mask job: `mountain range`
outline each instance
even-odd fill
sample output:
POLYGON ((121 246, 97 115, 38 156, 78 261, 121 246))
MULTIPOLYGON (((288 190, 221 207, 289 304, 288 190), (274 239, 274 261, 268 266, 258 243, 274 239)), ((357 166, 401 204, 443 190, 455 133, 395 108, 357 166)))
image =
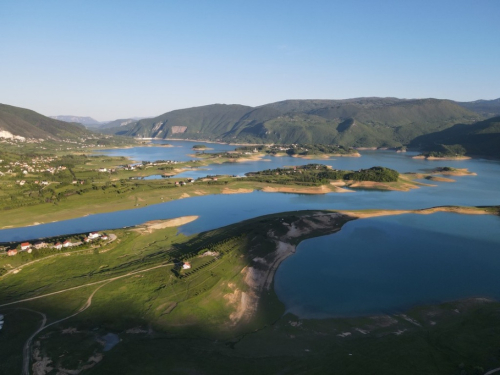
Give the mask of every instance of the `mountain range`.
POLYGON ((135 137, 164 139, 171 138, 192 139, 244 143, 323 143, 357 147, 396 147, 409 144, 416 137, 445 129, 459 123, 471 123, 483 119, 482 115, 467 109, 453 101, 433 99, 418 99, 412 100, 392 98, 357 98, 344 100, 288 100, 256 107, 219 104, 171 111, 154 118, 140 120, 127 125, 103 130, 108 133, 135 137))
MULTIPOLYGON (((288 100, 255 107, 240 105, 216 104, 172 111, 154 118, 140 119, 120 119, 91 128, 93 131, 132 137, 166 139, 173 138, 241 143, 312 143, 335 144, 354 147, 407 147, 430 151, 443 149, 442 145, 462 144, 468 154, 495 156, 500 156, 500 99, 489 101, 480 101, 461 103, 448 100, 430 99, 406 99, 370 97, 341 100, 288 100), (492 114, 497 116, 485 119, 492 114)), ((44 116, 31 110, 0 104, 0 137, 7 138, 18 137, 44 139, 72 139, 93 134, 81 124, 66 122, 44 116)), ((60 117, 65 119, 92 122, 93 118, 70 116, 60 117)))
POLYGON ((50 116, 50 118, 66 122, 73 123, 79 123, 89 128, 94 128, 98 127, 102 125, 102 123, 96 120, 91 117, 73 116, 69 115, 61 115, 59 116, 50 116))
POLYGON ((54 140, 73 139, 94 135, 82 125, 75 123, 69 123, 50 118, 28 109, 21 108, 3 104, 0 104, 0 137, 5 138, 14 138, 21 139, 25 138, 38 139, 50 139, 54 140))
POLYGON ((492 118, 490 117, 500 116, 500 98, 492 100, 480 100, 469 102, 458 102, 456 103, 465 108, 480 114, 481 115, 486 118, 492 118))
POLYGON ((136 121, 144 118, 142 117, 137 117, 125 119, 119 119, 112 121, 104 121, 100 122, 96 120, 91 117, 82 116, 60 115, 58 116, 50 116, 50 118, 55 119, 66 122, 75 123, 79 123, 90 129, 95 129, 115 127, 123 126, 136 121))
POLYGON ((420 136, 412 140, 409 146, 415 148, 425 151, 442 151, 444 145, 461 145, 466 151, 467 155, 477 155, 495 157, 500 157, 500 116, 471 124, 457 124, 444 130, 420 136))

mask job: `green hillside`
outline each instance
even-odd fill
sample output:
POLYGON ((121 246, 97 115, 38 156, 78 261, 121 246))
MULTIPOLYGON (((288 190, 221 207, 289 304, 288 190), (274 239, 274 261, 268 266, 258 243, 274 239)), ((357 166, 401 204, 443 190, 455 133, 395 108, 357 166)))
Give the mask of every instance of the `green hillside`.
POLYGON ((445 129, 457 123, 470 123, 481 118, 479 115, 466 109, 451 101, 432 99, 409 100, 392 98, 358 98, 345 100, 289 100, 256 107, 218 104, 173 111, 154 118, 141 120, 128 125, 105 130, 110 133, 135 137, 154 138, 180 138, 231 142, 272 143, 290 144, 295 143, 323 143, 359 147, 396 147, 407 144, 416 137, 445 129))
POLYGON ((429 134, 415 138, 411 143, 410 147, 418 148, 427 151, 435 151, 440 152, 447 148, 442 145, 450 146, 453 145, 462 145, 467 155, 479 155, 493 157, 500 157, 500 117, 495 117, 490 119, 469 125, 465 124, 458 124, 442 131, 429 134))
POLYGON ((486 118, 500 116, 500 98, 492 100, 480 100, 469 102, 456 102, 461 106, 469 110, 480 114, 486 118))
POLYGON ((3 104, 0 104, 0 131, 5 131, 17 136, 28 138, 47 139, 61 140, 62 139, 72 139, 92 134, 82 125, 73 123, 69 123, 50 118, 33 111, 26 109, 3 104))

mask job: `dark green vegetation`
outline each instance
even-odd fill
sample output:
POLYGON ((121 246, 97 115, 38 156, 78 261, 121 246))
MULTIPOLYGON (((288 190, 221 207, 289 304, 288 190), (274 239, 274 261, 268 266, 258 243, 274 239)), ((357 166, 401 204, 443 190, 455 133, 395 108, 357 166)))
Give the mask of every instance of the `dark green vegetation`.
POLYGON ((0 130, 5 130, 15 135, 27 138, 46 139, 62 140, 65 139, 74 139, 93 136, 84 126, 77 124, 64 122, 47 117, 27 109, 1 104, 0 105, 0 130))
POLYGON ((74 195, 85 196, 89 199, 95 200, 97 190, 113 195, 126 194, 137 189, 147 189, 152 190, 165 187, 164 184, 130 179, 143 171, 147 174, 164 173, 168 168, 174 169, 168 165, 139 165, 132 171, 125 168, 129 160, 121 156, 116 158, 97 156, 80 155, 46 156, 38 154, 20 154, 0 151, 0 172, 4 173, 0 181, 1 190, 0 195, 0 210, 6 210, 43 204, 58 204, 74 195), (114 167, 121 163, 122 167, 114 167))
POLYGON ((500 157, 500 116, 483 121, 477 122, 471 125, 461 124, 454 125, 453 127, 431 134, 419 136, 412 141, 410 145, 412 147, 421 149, 427 152, 433 152, 450 155, 454 153, 472 155, 477 155, 495 157, 500 157))
POLYGON ((224 141, 288 144, 298 143, 317 144, 336 144, 344 146, 377 147, 397 147, 408 143, 417 136, 445 129, 457 123, 477 120, 480 116, 461 107, 452 101, 431 99, 407 100, 392 98, 360 98, 344 100, 289 100, 256 107, 237 105, 223 105, 219 104, 173 111, 154 118, 142 120, 108 131, 117 134, 138 137, 198 139, 224 141))
POLYGON ((478 113, 486 118, 494 117, 496 116, 500 116, 500 98, 492 100, 480 100, 469 102, 456 102, 461 106, 471 111, 478 113))
MULTIPOLYGON (((418 327, 399 316, 388 316, 354 319, 300 320, 291 315, 285 315, 274 323, 258 331, 229 340, 216 341, 170 335, 119 335, 122 340, 91 373, 100 374, 156 374, 160 371, 176 374, 234 374, 236 368, 239 374, 364 374, 410 375, 431 374, 474 375, 483 374, 487 370, 500 366, 499 346, 496 338, 500 333, 499 304, 471 300, 410 310, 406 315, 423 326, 418 327), (431 324, 428 314, 435 314, 436 325, 431 324), (359 333, 356 328, 364 330, 370 328, 367 334, 359 333), (353 333, 346 337, 337 336, 346 332, 353 333)), ((76 341, 84 335, 80 334, 70 339, 76 341)))
POLYGON ((353 171, 333 170, 327 166, 319 164, 309 164, 307 165, 285 168, 270 169, 258 172, 251 172, 246 174, 248 180, 262 182, 278 184, 288 184, 292 183, 298 185, 310 186, 327 184, 331 180, 371 181, 378 182, 394 182, 398 181, 399 175, 398 171, 383 167, 374 167, 357 171, 353 171))
POLYGON ((121 127, 137 121, 140 119, 136 118, 129 118, 127 119, 119 119, 109 122, 105 123, 101 123, 99 127, 99 131, 102 131, 103 129, 121 127))
POLYGON ((264 152, 271 155, 277 155, 283 153, 292 156, 303 156, 334 155, 352 155, 354 154, 359 155, 355 149, 350 148, 337 145, 315 144, 291 144, 289 145, 281 145, 259 146, 243 146, 237 147, 235 151, 244 152, 264 152))
MULTIPOLYGON (((54 369, 50 374, 66 369, 81 370, 91 374, 193 374, 234 374, 235 370, 243 374, 322 374, 329 373, 352 374, 476 374, 500 366, 500 347, 497 340, 500 333, 500 303, 478 299, 415 308, 405 313, 368 317, 309 320, 287 314, 271 288, 267 289, 265 281, 278 260, 277 243, 284 243, 294 246, 304 239, 338 231, 351 217, 330 212, 309 212, 275 214, 257 218, 187 238, 177 234, 174 228, 149 231, 148 226, 114 231, 119 239, 94 251, 66 254, 23 266, 20 272, 2 276, 0 284, 0 304, 43 295, 73 287, 81 288, 22 303, 0 307, 0 313, 5 315, 5 327, 0 333, 0 352, 8 354, 0 367, 0 374, 18 373, 21 366, 22 345, 41 323, 41 317, 36 311, 46 314, 49 324, 77 312, 95 291, 90 308, 74 317, 49 327, 33 340, 34 355, 32 361, 41 366, 45 363, 54 369), (108 333, 116 334, 120 341, 108 351, 103 351, 105 338, 108 333), (179 266, 188 260, 192 268, 184 271, 179 266)), ((12 260, 0 257, 0 265, 7 267, 12 260)))

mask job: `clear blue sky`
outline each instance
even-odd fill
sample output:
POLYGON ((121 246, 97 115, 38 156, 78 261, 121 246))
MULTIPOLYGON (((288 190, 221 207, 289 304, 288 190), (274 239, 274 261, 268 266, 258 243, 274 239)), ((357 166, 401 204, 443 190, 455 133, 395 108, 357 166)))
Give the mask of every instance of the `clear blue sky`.
POLYGON ((500 0, 336 1, 184 0, 175 1, 47 0, 0 0, 0 102, 32 109, 46 115, 87 115, 102 121, 133 116, 155 116, 170 110, 214 103, 233 103, 256 105, 287 99, 337 99, 366 96, 391 96, 405 98, 434 97, 465 101, 500 97, 500 0))

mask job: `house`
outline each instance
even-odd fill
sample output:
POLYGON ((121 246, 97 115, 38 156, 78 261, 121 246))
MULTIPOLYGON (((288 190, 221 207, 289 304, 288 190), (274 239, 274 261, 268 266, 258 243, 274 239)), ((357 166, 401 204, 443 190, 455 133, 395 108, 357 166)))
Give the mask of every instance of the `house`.
POLYGON ((25 251, 31 248, 31 244, 27 242, 23 243, 21 243, 21 251, 25 251))
POLYGON ((194 179, 190 178, 187 180, 189 183, 193 183, 196 181, 194 179))
POLYGON ((59 242, 57 243, 52 247, 59 250, 63 248, 62 247, 63 245, 59 242))
POLYGON ((66 248, 69 247, 71 247, 73 245, 70 240, 66 240, 63 244, 62 246, 66 248))
POLYGON ((87 238, 89 237, 84 237, 84 242, 87 243, 91 242, 91 239, 87 238))
POLYGON ((15 249, 11 249, 13 250, 8 250, 7 253, 8 256, 13 256, 17 254, 17 250, 15 249))
POLYGON ((191 268, 191 264, 189 262, 185 262, 182 267, 184 269, 189 269, 191 268))
POLYGON ((102 235, 101 234, 97 232, 91 232, 90 234, 89 232, 88 238, 91 240, 98 238, 102 235))
POLYGON ((107 172, 107 168, 99 168, 98 171, 101 172, 107 172))
POLYGON ((39 249, 47 247, 47 243, 43 242, 37 242, 38 243, 35 243, 34 247, 36 248, 34 249, 39 249))
POLYGON ((104 240, 108 240, 110 238, 106 235, 104 235, 100 237, 102 238, 100 239, 104 240))

